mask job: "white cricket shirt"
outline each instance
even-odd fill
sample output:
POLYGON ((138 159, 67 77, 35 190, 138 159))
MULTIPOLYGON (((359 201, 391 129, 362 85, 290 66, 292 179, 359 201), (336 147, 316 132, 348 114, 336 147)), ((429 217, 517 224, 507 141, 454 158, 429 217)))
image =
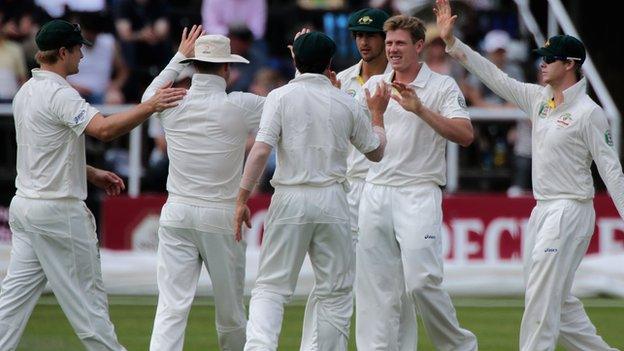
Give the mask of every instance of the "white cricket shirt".
MULTIPOLYGON (((365 101, 363 86, 364 82, 360 76, 362 64, 361 59, 358 63, 344 70, 337 74, 337 78, 341 83, 341 89, 351 96, 357 99, 361 99, 365 101)), ((365 180, 371 162, 360 152, 352 146, 350 146, 350 151, 347 160, 347 178, 365 180)), ((391 65, 388 64, 384 73, 388 73, 392 71, 391 65)))
MULTIPOLYGON (((445 153, 447 140, 438 133, 414 113, 406 111, 395 101, 391 98, 384 116, 384 121, 387 138, 387 142, 384 157, 379 163, 371 164, 366 181, 377 185, 400 186, 413 185, 431 182, 441 185, 446 185, 446 170, 445 153)), ((469 119, 464 98, 458 86, 451 77, 439 74, 430 70, 426 64, 422 63, 421 69, 414 81, 410 83, 425 106, 447 118, 462 118, 469 119)), ((394 71, 381 75, 377 75, 370 78, 364 85, 373 95, 378 83, 383 80, 389 83, 393 81, 394 71)))
MULTIPOLYGON (((235 203, 242 174, 246 140, 249 132, 258 127, 265 98, 253 94, 236 92, 226 93, 226 81, 217 75, 195 73, 193 77, 190 89, 178 106, 155 115, 160 119, 165 132, 169 162, 169 172, 167 182, 168 200, 198 206, 213 205, 219 202, 235 203)), ((156 88, 163 85, 165 81, 174 81, 177 76, 187 65, 178 62, 186 58, 179 52, 150 86, 143 97, 143 101, 152 96, 156 88)))
POLYGON ((16 194, 22 197, 40 199, 56 199, 71 198, 84 200, 87 195, 86 165, 84 131, 89 122, 99 112, 83 99, 69 84, 64 78, 50 71, 33 69, 31 78, 20 88, 13 101, 13 109, 16 133, 17 151, 17 175, 15 183, 17 189, 16 194))
POLYGON ((273 90, 267 97, 256 141, 263 142, 277 149, 277 165, 271 184, 275 187, 282 185, 301 185, 324 186, 344 182, 346 175, 346 160, 351 142, 361 153, 367 153, 376 149, 381 142, 374 133, 366 110, 354 98, 334 87, 325 75, 305 73, 298 76, 283 87, 273 90))
POLYGON ((585 77, 563 92, 564 102, 558 106, 554 107, 552 87, 523 83, 510 78, 493 64, 456 39, 453 47, 447 48, 448 52, 470 71, 477 76, 494 92, 517 106, 528 114, 533 125, 532 138, 532 172, 534 197, 538 200, 565 199, 587 200, 594 197, 594 187, 590 167, 593 160, 612 197, 620 215, 624 218, 624 176, 617 154, 614 149, 608 122, 603 110, 586 93, 586 82, 585 77))

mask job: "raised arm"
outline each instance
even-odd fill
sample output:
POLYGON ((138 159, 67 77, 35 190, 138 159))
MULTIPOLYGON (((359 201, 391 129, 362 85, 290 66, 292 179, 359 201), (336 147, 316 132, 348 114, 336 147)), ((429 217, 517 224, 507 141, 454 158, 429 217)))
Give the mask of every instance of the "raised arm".
POLYGON ((506 73, 502 71, 491 62, 473 50, 453 35, 454 24, 458 15, 452 15, 450 5, 448 0, 436 0, 436 5, 434 9, 437 25, 441 37, 446 44, 446 49, 449 54, 458 61, 469 71, 477 77, 495 93, 504 99, 516 105, 525 112, 530 113, 532 103, 543 88, 536 84, 529 84, 521 82, 509 77, 506 73))
POLYGON ((142 101, 146 101, 154 95, 158 88, 170 82, 174 82, 178 76, 187 65, 179 62, 182 60, 194 56, 194 45, 196 40, 203 34, 201 25, 193 25, 190 31, 185 27, 183 30, 179 47, 177 52, 168 64, 158 76, 154 78, 154 79, 147 88, 142 97, 142 101))

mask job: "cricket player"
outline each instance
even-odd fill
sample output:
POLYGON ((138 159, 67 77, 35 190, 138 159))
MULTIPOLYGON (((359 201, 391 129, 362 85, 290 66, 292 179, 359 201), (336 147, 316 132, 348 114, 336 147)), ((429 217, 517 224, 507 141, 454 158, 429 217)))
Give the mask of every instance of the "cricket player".
POLYGON ((249 210, 246 203, 272 149, 277 147, 277 167, 271 183, 275 188, 266 222, 257 278, 252 294, 245 350, 276 350, 283 316, 283 306, 292 296, 304 257, 308 253, 314 270, 315 284, 306 307, 301 345, 301 350, 346 351, 350 319, 352 312, 353 248, 346 194, 346 160, 350 143, 374 162, 384 157, 385 133, 383 127, 383 113, 391 96, 389 86, 379 86, 375 95, 366 94, 372 122, 368 118, 366 107, 360 105, 350 96, 334 87, 328 77, 331 59, 336 49, 334 41, 318 31, 300 35, 293 43, 294 61, 300 74, 288 84, 271 92, 267 97, 256 140, 246 164, 237 201, 235 229, 237 238, 241 238, 241 225, 244 221, 249 227, 249 210))
POLYGON ((185 89, 161 89, 150 99, 128 111, 105 117, 83 99, 67 82, 66 77, 78 72, 82 44, 91 45, 82 36, 78 25, 60 20, 54 20, 43 25, 35 37, 38 50, 35 58, 42 67, 32 71, 32 78, 21 87, 13 102, 17 147, 17 165, 16 192, 9 209, 9 224, 13 234, 11 256, 7 273, 0 294, 0 350, 15 350, 31 313, 47 281, 73 328, 87 350, 125 350, 119 343, 108 314, 107 299, 102 281, 98 244, 94 217, 84 203, 87 193, 87 180, 106 191, 107 195, 118 195, 124 188, 122 180, 115 174, 87 166, 85 159, 85 133, 103 141, 107 141, 125 134, 144 121, 153 113, 175 106, 185 93, 185 89))
POLYGON ((448 0, 437 0, 435 8, 438 26, 449 53, 497 94, 526 112, 532 124, 532 144, 533 164, 532 169, 533 191, 537 203, 530 216, 523 242, 523 251, 525 290, 525 309, 520 332, 520 351, 554 350, 558 341, 569 350, 590 350, 595 351, 612 350, 597 333, 578 299, 570 293, 575 273, 585 253, 594 230, 595 216, 593 205, 594 188, 590 167, 594 160, 620 215, 624 218, 624 175, 615 150, 606 116, 601 108, 586 93, 586 79, 582 77, 581 68, 586 56, 585 48, 578 39, 567 35, 552 36, 536 53, 544 58, 540 68, 545 86, 523 83, 510 78, 491 63, 452 35, 456 17, 452 15, 448 0))
POLYGON ((202 266, 205 265, 212 281, 216 313, 216 326, 221 350, 242 350, 245 344, 246 314, 243 298, 246 246, 244 241, 237 242, 232 234, 235 202, 242 173, 247 134, 259 125, 264 98, 252 94, 236 92, 226 93, 226 84, 230 71, 230 62, 249 63, 245 58, 231 54, 229 38, 219 35, 201 35, 201 26, 194 26, 188 33, 184 30, 178 52, 167 66, 148 88, 142 99, 148 99, 163 82, 174 80, 190 61, 196 70, 188 94, 177 107, 156 115, 162 123, 167 143, 167 152, 170 162, 167 182, 168 198, 161 212, 157 261, 157 277, 159 297, 150 346, 150 350, 174 351, 183 349, 185 328, 202 266))
POLYGON ((392 72, 371 77, 363 87, 372 90, 379 82, 400 83, 414 88, 422 103, 417 111, 407 111, 399 104, 400 98, 390 101, 385 116, 388 139, 384 160, 370 166, 360 201, 359 216, 359 235, 356 258, 356 338, 358 350, 398 350, 399 330, 400 298, 405 290, 421 316, 428 335, 437 350, 477 350, 477 339, 470 331, 460 328, 450 297, 441 287, 443 278, 441 186, 446 183, 445 152, 447 139, 466 147, 473 141, 473 132, 463 96, 453 78, 432 72, 426 64, 419 61, 424 46, 425 30, 423 22, 412 16, 398 15, 390 18, 384 23, 386 55, 392 67, 392 72))
MULTIPOLYGON (((383 29, 383 24, 390 16, 382 10, 371 8, 365 8, 350 14, 348 21, 348 28, 351 32, 355 40, 357 48, 361 56, 361 61, 337 74, 341 89, 357 99, 364 95, 362 86, 371 77, 375 75, 390 73, 393 67, 388 62, 385 52, 385 33, 383 29)), ((349 185, 349 191, 347 195, 350 210, 351 228, 355 243, 357 243, 357 228, 360 199, 370 164, 367 158, 351 145, 347 163, 347 178, 349 185)), ((412 351, 417 348, 417 326, 415 310, 410 300, 404 292, 401 297, 399 328, 399 350, 412 351)))

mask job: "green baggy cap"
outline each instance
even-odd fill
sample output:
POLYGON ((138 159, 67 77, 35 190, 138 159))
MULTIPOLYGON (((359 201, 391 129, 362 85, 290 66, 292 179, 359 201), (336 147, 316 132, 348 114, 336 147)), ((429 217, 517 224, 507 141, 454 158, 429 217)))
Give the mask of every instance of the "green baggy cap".
POLYGON ((320 61, 326 61, 332 58, 336 50, 336 44, 330 37, 320 32, 312 32, 301 35, 297 38, 293 44, 293 50, 295 55, 300 61, 310 63, 320 61))
POLYGON ((572 36, 566 35, 556 35, 547 40, 544 46, 534 51, 536 53, 541 56, 551 56, 576 60, 582 64, 586 58, 586 52, 583 43, 578 39, 572 36))
POLYGON ((383 27, 384 23, 390 16, 383 10, 372 8, 364 8, 353 13, 349 16, 348 23, 348 30, 352 32, 383 32, 383 27))
POLYGON ((43 25, 37 34, 35 39, 38 49, 42 51, 57 49, 61 47, 66 47, 68 48, 80 44, 91 45, 93 44, 86 40, 82 37, 80 26, 60 19, 55 19, 43 25))

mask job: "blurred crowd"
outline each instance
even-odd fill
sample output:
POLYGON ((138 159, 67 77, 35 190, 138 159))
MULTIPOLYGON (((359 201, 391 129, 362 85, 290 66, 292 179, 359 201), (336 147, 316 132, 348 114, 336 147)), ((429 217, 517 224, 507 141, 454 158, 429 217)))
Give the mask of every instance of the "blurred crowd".
MULTIPOLYGON (((427 33, 427 48, 423 57, 432 70, 449 75, 456 79, 470 106, 485 108, 514 108, 494 94, 477 79, 469 75, 444 52, 444 44, 437 34, 432 11, 433 1, 408 0, 157 0, 0 0, 0 103, 10 103, 17 90, 30 76, 30 69, 36 67, 34 37, 41 24, 53 18, 62 18, 80 24, 84 36, 93 43, 93 47, 84 47, 78 74, 68 77, 69 81, 86 100, 94 104, 120 104, 137 102, 145 88, 167 63, 177 47, 182 28, 201 22, 207 33, 227 35, 231 41, 232 52, 249 59, 251 65, 233 64, 228 91, 246 91, 265 96, 273 89, 286 83, 293 77, 294 71, 287 45, 300 28, 305 27, 323 31, 336 41, 338 48, 332 67, 337 72, 350 66, 359 60, 359 55, 347 27, 347 19, 350 12, 365 7, 379 7, 392 14, 401 13, 413 14, 430 23, 427 33)), ((520 195, 530 189, 531 135, 529 122, 475 123, 476 138, 473 146, 461 153, 460 166, 466 169, 467 183, 459 186, 474 190, 507 190, 510 195, 520 195)), ((458 1, 454 7, 460 13, 459 34, 465 42, 480 49, 494 63, 512 77, 525 81, 536 77, 537 68, 530 54, 530 48, 513 1, 485 0, 458 1)), ((167 169, 166 142, 161 128, 153 118, 146 132, 144 191, 164 191, 167 169)), ((92 140, 88 148, 90 163, 115 171, 122 176, 127 176, 127 145, 120 141, 105 145, 92 140)), ((175 84, 189 87, 193 71, 184 71, 175 84)), ((271 162, 261 189, 270 192, 271 162)))

